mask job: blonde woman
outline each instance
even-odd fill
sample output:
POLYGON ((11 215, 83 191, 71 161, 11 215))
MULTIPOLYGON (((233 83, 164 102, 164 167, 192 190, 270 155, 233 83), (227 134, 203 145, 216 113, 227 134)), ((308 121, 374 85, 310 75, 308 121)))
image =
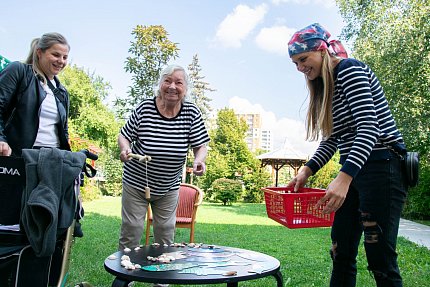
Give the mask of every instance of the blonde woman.
POLYGON ((56 76, 62 71, 67 64, 70 47, 65 37, 58 33, 47 33, 33 40, 28 58, 25 63, 13 62, 0 72, 0 155, 7 156, 13 155, 21 156, 21 149, 37 147, 55 147, 65 150, 70 150, 68 139, 68 120, 69 98, 68 92, 61 84, 56 76))
POLYGON ((347 58, 346 53, 339 41, 329 41, 330 33, 316 22, 294 33, 288 44, 289 54, 298 71, 305 75, 310 95, 310 101, 307 116, 307 138, 313 140, 321 139, 318 149, 312 157, 289 184, 296 190, 304 185, 309 177, 314 174, 328 162, 338 149, 340 153, 341 169, 336 177, 327 187, 325 196, 319 201, 318 206, 326 202, 323 212, 328 213, 335 212, 335 217, 331 232, 332 246, 330 252, 333 264, 330 286, 356 286, 356 258, 361 237, 364 232, 364 243, 368 264, 368 269, 373 273, 377 286, 402 286, 402 280, 397 262, 396 244, 400 216, 406 196, 407 188, 402 159, 406 152, 404 142, 392 116, 381 85, 372 70, 365 64, 355 59, 347 58))

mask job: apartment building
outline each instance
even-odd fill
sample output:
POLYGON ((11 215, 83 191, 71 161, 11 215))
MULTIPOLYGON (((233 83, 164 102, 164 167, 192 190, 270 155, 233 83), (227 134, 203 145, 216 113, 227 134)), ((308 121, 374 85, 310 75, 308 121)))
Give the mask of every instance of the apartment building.
POLYGON ((262 129, 262 119, 260 113, 251 113, 247 114, 235 114, 240 119, 244 119, 248 126, 248 131, 246 137, 246 141, 248 148, 252 151, 263 150, 269 152, 273 150, 273 135, 271 131, 262 129))

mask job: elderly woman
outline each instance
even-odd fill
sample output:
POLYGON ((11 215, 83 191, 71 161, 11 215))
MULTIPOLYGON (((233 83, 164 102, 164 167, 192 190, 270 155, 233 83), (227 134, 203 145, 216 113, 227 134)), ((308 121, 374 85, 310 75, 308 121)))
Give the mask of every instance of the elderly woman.
POLYGON ((191 146, 195 155, 193 170, 195 175, 201 175, 205 172, 206 145, 210 140, 199 110, 195 105, 184 100, 188 90, 188 76, 184 69, 177 65, 169 65, 162 71, 154 98, 144 100, 133 112, 121 131, 118 140, 120 151, 120 159, 124 162, 122 204, 122 220, 119 249, 132 248, 140 245, 147 209, 150 203, 153 214, 154 241, 163 244, 170 244, 174 242, 175 225, 180 181, 188 150, 191 146), (151 161, 140 161, 130 156, 132 154, 146 156, 151 161))

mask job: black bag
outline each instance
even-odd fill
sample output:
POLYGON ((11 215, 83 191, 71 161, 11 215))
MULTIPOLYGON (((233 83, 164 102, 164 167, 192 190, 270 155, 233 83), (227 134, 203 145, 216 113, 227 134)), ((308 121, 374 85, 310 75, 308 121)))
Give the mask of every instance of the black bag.
POLYGON ((407 181, 409 187, 414 187, 418 185, 419 173, 419 156, 417 152, 408 152, 405 156, 405 165, 406 169, 407 181))
POLYGON ((0 156, 0 224, 5 225, 10 225, 19 223, 21 207, 21 203, 22 193, 26 183, 25 164, 23 158, 10 156, 0 156))

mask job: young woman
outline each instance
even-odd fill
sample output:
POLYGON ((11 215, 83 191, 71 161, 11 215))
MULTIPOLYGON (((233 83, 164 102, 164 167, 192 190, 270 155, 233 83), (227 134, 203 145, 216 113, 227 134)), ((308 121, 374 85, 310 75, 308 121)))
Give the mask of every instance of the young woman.
POLYGON ((339 41, 327 42, 331 34, 316 22, 296 32, 288 43, 289 54, 298 71, 304 73, 310 93, 310 101, 307 116, 307 139, 316 140, 321 136, 321 141, 315 153, 288 186, 294 186, 295 190, 304 186, 308 178, 324 166, 339 149, 341 168, 336 178, 326 188, 326 195, 316 204, 320 206, 326 203, 322 212, 328 213, 336 212, 331 232, 332 245, 331 254, 333 265, 330 286, 356 286, 356 258, 361 237, 364 232, 364 243, 368 264, 368 269, 373 273, 377 286, 402 286, 402 280, 397 262, 396 244, 400 217, 407 191, 405 175, 402 160, 406 150, 403 139, 395 124, 382 88, 376 76, 366 64, 351 58, 343 58, 346 54, 339 41))
MULTIPOLYGON (((28 57, 25 63, 16 61, 8 64, 5 69, 0 72, 0 156, 21 156, 23 149, 28 149, 46 147, 52 147, 70 151, 68 128, 69 95, 66 89, 61 84, 56 76, 62 71, 67 64, 70 47, 65 37, 58 33, 46 33, 39 38, 33 39, 28 57)), ((21 193, 23 187, 0 182, 0 210, 15 210, 19 211, 21 206, 20 197, 14 196, 12 199, 9 195, 15 191, 21 193)), ((4 264, 0 259, 0 286, 15 286, 15 276, 16 262, 6 260, 4 264)), ((75 228, 75 236, 82 236, 82 231, 78 222, 75 228)), ((20 220, 18 215, 16 221, 20 220)))
POLYGON ((69 95, 67 91, 60 83, 56 76, 63 70, 67 63, 70 47, 66 39, 60 33, 48 33, 32 41, 30 52, 26 63, 12 62, 0 73, 0 155, 8 156, 12 154, 17 156, 21 156, 21 150, 26 148, 41 147, 55 147, 66 150, 70 150, 68 139, 68 121, 69 95))

